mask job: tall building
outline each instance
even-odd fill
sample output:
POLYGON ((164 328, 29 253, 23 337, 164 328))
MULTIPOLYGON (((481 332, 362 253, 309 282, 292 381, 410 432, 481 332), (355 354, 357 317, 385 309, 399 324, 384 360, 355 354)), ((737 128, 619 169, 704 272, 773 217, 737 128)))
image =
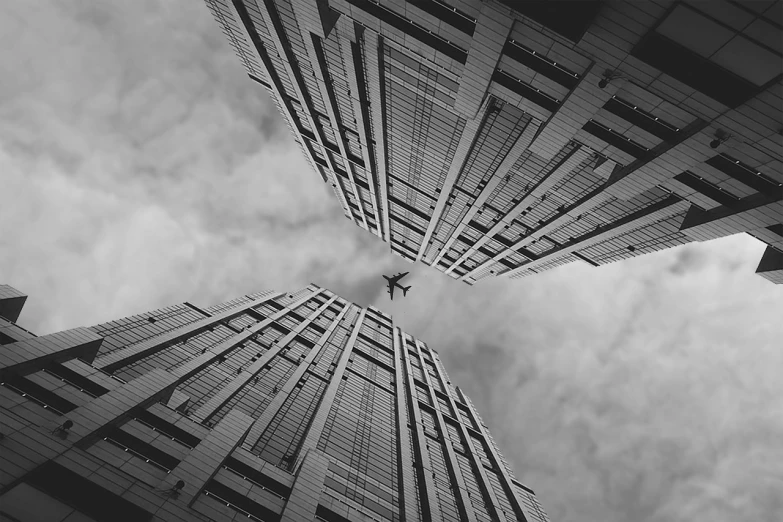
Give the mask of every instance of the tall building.
POLYGON ((348 218, 390 244, 392 251, 409 260, 421 261, 469 284, 490 276, 522 277, 578 260, 595 266, 687 243, 745 232, 768 244, 757 272, 773 282, 783 283, 783 8, 780 1, 567 0, 205 0, 251 77, 267 89, 312 168, 332 187, 348 218))
POLYGON ((25 295, 0 284, 0 359, 0 521, 72 522, 207 521, 363 522, 370 521, 548 522, 533 492, 516 479, 469 398, 450 380, 435 350, 396 327, 391 318, 373 307, 363 309, 314 284, 292 295, 264 291, 205 309, 185 303, 86 328, 79 328, 38 337, 14 324, 25 295))

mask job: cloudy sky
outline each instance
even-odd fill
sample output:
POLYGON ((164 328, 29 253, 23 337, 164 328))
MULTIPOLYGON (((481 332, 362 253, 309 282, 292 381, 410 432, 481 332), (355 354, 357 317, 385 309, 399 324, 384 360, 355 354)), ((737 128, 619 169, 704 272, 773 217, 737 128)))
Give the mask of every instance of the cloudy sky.
POLYGON ((31 295, 19 323, 39 334, 99 322, 187 300, 204 306, 260 289, 292 290, 313 281, 363 305, 373 304, 393 314, 397 323, 438 350, 453 380, 470 394, 515 470, 517 477, 536 491, 554 522, 773 521, 783 508, 783 289, 753 275, 764 245, 745 235, 684 247, 597 269, 575 264, 519 281, 493 280, 469 288, 425 266, 410 266, 345 218, 329 189, 305 163, 266 94, 248 79, 207 9, 199 0, 121 2, 14 0, 0 4, 0 279, 31 295), (407 299, 388 303, 380 274, 410 268, 414 287, 407 299))

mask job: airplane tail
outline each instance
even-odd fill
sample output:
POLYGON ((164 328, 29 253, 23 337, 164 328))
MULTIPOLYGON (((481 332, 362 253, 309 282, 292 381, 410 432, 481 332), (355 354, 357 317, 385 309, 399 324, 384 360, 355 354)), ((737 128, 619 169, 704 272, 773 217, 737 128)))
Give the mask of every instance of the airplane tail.
POLYGON ((403 292, 403 296, 405 296, 407 292, 411 287, 412 286, 408 286, 406 287, 402 287, 403 292))

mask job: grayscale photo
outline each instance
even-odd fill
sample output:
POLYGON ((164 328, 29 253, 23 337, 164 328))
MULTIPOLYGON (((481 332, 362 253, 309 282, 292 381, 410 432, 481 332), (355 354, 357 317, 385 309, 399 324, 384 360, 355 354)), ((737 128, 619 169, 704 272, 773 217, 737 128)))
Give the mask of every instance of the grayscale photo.
POLYGON ((783 0, 8 0, 0 3, 0 522, 781 522, 783 506, 783 0))

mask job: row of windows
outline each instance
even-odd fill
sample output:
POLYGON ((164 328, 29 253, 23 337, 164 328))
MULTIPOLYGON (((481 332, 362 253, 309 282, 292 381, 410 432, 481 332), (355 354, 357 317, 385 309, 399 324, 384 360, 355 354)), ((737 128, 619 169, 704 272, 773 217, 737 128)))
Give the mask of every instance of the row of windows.
POLYGON ((318 445, 319 449, 343 462, 351 468, 359 471, 376 480, 390 489, 395 491, 397 478, 397 465, 395 403, 394 396, 382 390, 350 372, 346 372, 346 379, 341 382, 318 445))
POLYGON ((467 497, 472 505, 477 521, 484 522, 493 522, 493 517, 488 507, 491 503, 489 499, 485 499, 482 491, 478 484, 480 479, 476 476, 476 472, 470 460, 462 453, 455 452, 456 459, 467 490, 467 497))
POLYGON ((441 443, 434 441, 426 436, 424 446, 428 454, 434 481, 436 498, 438 507, 438 513, 432 513, 433 520, 444 522, 451 522, 455 520, 461 520, 455 494, 455 489, 452 487, 450 475, 448 471, 446 463, 445 450, 441 443))
POLYGON ((93 331, 105 338, 98 353, 101 357, 113 352, 130 344, 134 344, 157 336, 172 330, 195 322, 204 319, 204 315, 184 305, 177 306, 160 309, 152 312, 129 317, 101 324, 91 327, 93 331))
POLYGON ((309 379, 306 373, 287 398, 255 445, 252 451, 268 462, 291 470, 296 461, 299 448, 307 428, 310 424, 322 395, 326 388, 326 384, 318 379, 309 379))
POLYGON ((350 500, 384 517, 385 520, 392 521, 399 521, 398 506, 392 506, 392 509, 361 491, 343 483, 332 475, 325 476, 324 485, 328 488, 350 500))
MULTIPOLYGON (((522 188, 521 182, 514 186, 513 191, 518 191, 516 195, 506 207, 521 201, 525 194, 533 188, 535 182, 550 173, 571 155, 578 146, 575 142, 570 142, 544 166, 539 157, 527 151, 522 154, 511 172, 530 172, 520 181, 529 180, 522 188)), ((453 212, 446 211, 436 230, 436 245, 452 234, 453 226, 447 225, 448 222, 455 223, 462 219, 462 215, 456 208, 453 212)), ((472 204, 471 200, 466 200, 458 190, 451 194, 456 200, 458 207, 472 204)), ((450 257, 455 260, 465 251, 456 250, 452 246, 453 253, 450 257)), ((495 221, 490 222, 482 216, 484 212, 473 219, 485 222, 487 227, 495 221)), ((472 268, 478 265, 481 261, 474 259, 468 264, 468 268, 472 268)), ((523 211, 522 216, 526 215, 528 211, 523 211)), ((487 205, 491 205, 491 201, 487 200, 487 205)), ((491 216, 491 211, 486 214, 491 216)))
POLYGON ((687 243, 692 241, 678 230, 684 218, 684 212, 645 226, 592 246, 580 251, 580 253, 596 263, 601 264, 631 257, 687 243))
POLYGON ((551 233, 551 236, 561 243, 567 243, 595 230, 599 226, 609 225, 633 213, 664 200, 670 196, 668 192, 658 187, 654 187, 628 200, 624 200, 617 198, 612 198, 587 212, 577 217, 551 233))
POLYGON ((205 308, 205 311, 212 315, 220 314, 219 313, 239 306, 252 300, 246 296, 242 296, 232 300, 216 305, 205 308))
MULTIPOLYGON (((258 418, 272 399, 280 390, 296 369, 298 365, 280 356, 274 358, 235 395, 231 400, 218 411, 216 415, 208 419, 210 425, 214 425, 226 414, 234 408, 254 418, 258 418)), ((200 391, 204 388, 204 382, 192 385, 200 391)), ((201 402, 206 402, 212 394, 205 395, 201 402)), ((195 403, 191 408, 195 410, 195 403)), ((183 393, 188 393, 183 389, 183 393)))

